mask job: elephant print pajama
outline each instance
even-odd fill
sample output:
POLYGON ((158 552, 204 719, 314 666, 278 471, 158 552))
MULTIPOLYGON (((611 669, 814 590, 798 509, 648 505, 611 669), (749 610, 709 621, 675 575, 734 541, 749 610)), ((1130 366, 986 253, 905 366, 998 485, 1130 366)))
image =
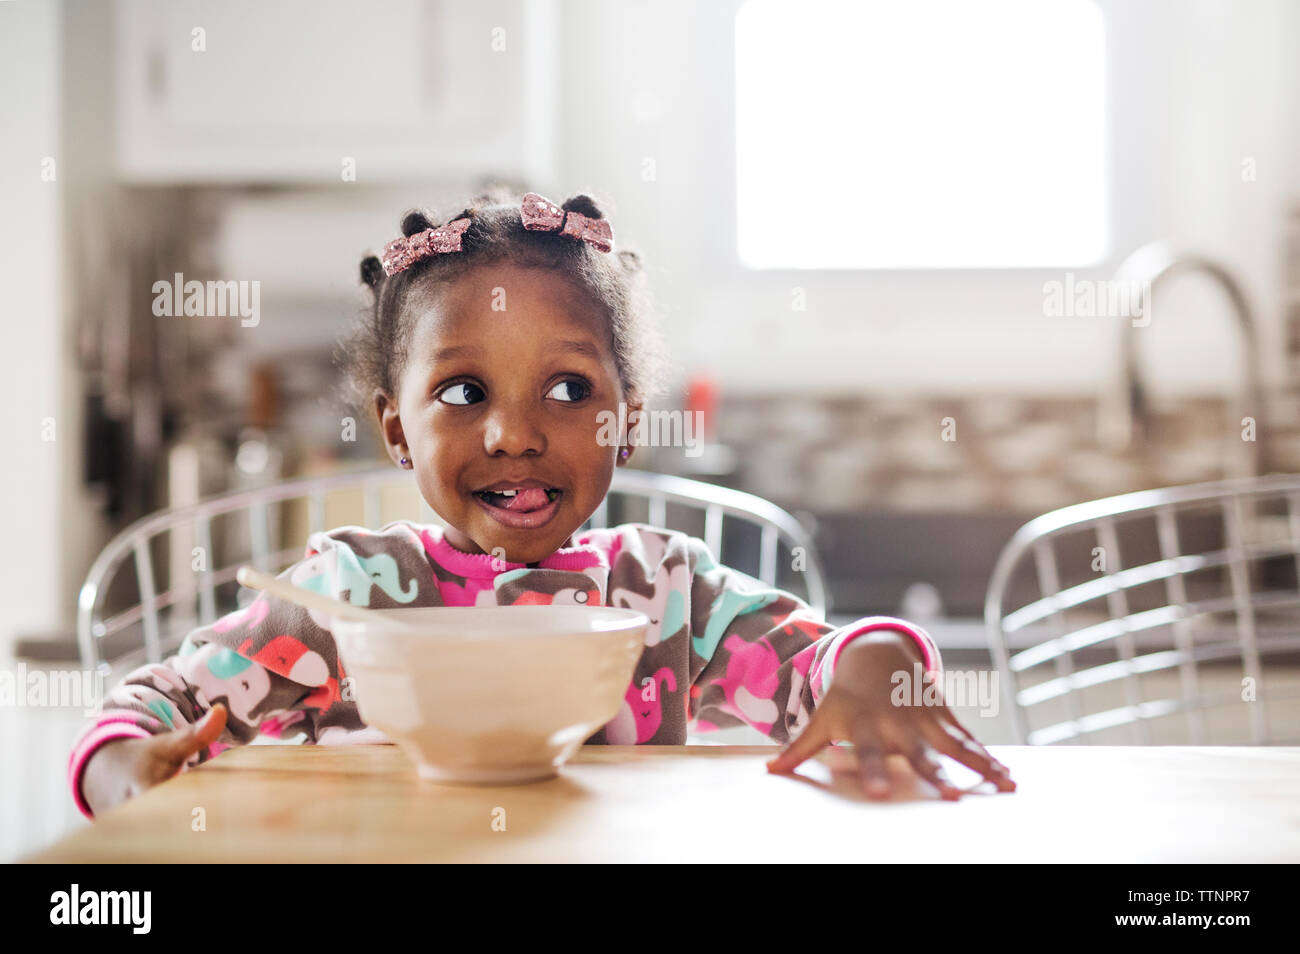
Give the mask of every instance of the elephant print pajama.
MULTIPOLYGON (((586 741, 590 744, 685 744, 688 723, 698 731, 748 724, 782 745, 798 735, 829 687, 837 653, 849 640, 881 628, 902 631, 918 641, 927 670, 940 671, 940 653, 923 629, 893 617, 868 617, 837 629, 822 619, 802 599, 718 563, 702 539, 636 522, 577 533, 572 543, 533 565, 512 563, 458 550, 445 541, 441 527, 401 520, 374 531, 350 525, 310 535, 304 559, 279 574, 299 586, 370 608, 571 603, 633 608, 650 618, 643 652, 619 713, 586 741)), ((174 657, 133 670, 105 696, 101 709, 76 738, 68 763, 68 781, 79 810, 92 817, 80 791, 85 762, 100 744, 122 737, 146 737, 196 722, 219 700, 229 711, 220 739, 185 762, 183 771, 261 735, 328 745, 389 741, 382 733, 363 724, 351 695, 340 688, 347 676, 325 617, 262 592, 247 605, 187 634, 174 657)))

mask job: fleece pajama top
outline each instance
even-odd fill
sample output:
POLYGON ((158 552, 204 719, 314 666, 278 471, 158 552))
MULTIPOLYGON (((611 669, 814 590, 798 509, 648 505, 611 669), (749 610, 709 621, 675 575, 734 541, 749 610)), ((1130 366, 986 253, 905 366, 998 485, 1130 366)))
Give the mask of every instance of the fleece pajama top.
MULTIPOLYGON (((939 652, 925 630, 894 617, 867 617, 837 629, 826 622, 801 599, 718 563, 702 539, 636 522, 578 533, 561 549, 532 566, 456 550, 445 539, 441 527, 397 520, 376 531, 350 525, 310 535, 304 559, 279 574, 295 584, 368 608, 537 604, 605 605, 640 610, 650 619, 643 651, 619 714, 589 738, 586 744, 685 744, 688 723, 698 732, 746 723, 782 745, 797 737, 829 687, 838 651, 851 639, 879 629, 899 630, 917 640, 928 671, 940 671, 939 652)), ((389 741, 362 722, 326 617, 262 592, 250 604, 188 634, 173 657, 135 669, 107 694, 100 709, 75 740, 68 764, 69 785, 79 809, 92 817, 80 790, 85 763, 97 747, 115 738, 153 736, 197 721, 219 700, 229 712, 219 740, 186 761, 182 772, 260 734, 322 745, 389 741)))

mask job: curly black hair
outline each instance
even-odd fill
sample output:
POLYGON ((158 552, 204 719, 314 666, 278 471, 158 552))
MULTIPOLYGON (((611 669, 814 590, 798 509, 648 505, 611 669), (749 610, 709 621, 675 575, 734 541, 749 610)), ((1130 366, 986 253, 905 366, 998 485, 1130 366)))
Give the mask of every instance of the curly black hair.
MULTIPOLYGON (((466 208, 445 219, 470 218, 459 253, 430 256, 391 276, 386 276, 379 257, 371 251, 360 260, 360 279, 373 293, 372 304, 337 345, 334 359, 343 368, 342 399, 365 416, 374 418, 376 391, 396 397, 418 309, 405 307, 413 295, 424 299, 475 267, 506 260, 523 267, 540 267, 560 271, 599 304, 609 327, 611 350, 628 405, 647 404, 665 391, 666 349, 653 320, 640 256, 617 243, 614 253, 602 253, 582 241, 574 241, 551 233, 524 229, 520 214, 521 196, 497 189, 478 194, 466 208)), ((412 209, 401 219, 401 235, 408 236, 443 224, 427 209, 412 209)), ((563 202, 561 207, 596 219, 604 216, 593 198, 579 194, 563 202)))

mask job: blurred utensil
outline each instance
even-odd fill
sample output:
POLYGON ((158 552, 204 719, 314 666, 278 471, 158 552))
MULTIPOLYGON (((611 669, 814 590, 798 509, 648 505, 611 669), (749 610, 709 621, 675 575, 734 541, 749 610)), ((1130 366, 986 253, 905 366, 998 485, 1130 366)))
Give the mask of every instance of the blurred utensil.
POLYGON ((239 583, 250 588, 264 591, 300 606, 333 617, 338 617, 374 627, 412 631, 414 627, 397 621, 376 611, 364 609, 289 583, 259 571, 245 564, 238 569, 236 577, 239 583))

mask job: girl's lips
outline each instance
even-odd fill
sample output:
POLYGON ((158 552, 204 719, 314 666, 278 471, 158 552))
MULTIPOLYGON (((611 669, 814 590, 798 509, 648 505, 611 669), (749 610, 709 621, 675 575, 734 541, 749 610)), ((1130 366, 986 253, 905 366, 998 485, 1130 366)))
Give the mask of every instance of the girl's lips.
POLYGON ((477 504, 499 523, 511 529, 536 529, 546 524, 554 517, 563 498, 564 491, 559 491, 556 499, 537 510, 525 513, 520 513, 493 506, 476 494, 471 495, 477 504))

